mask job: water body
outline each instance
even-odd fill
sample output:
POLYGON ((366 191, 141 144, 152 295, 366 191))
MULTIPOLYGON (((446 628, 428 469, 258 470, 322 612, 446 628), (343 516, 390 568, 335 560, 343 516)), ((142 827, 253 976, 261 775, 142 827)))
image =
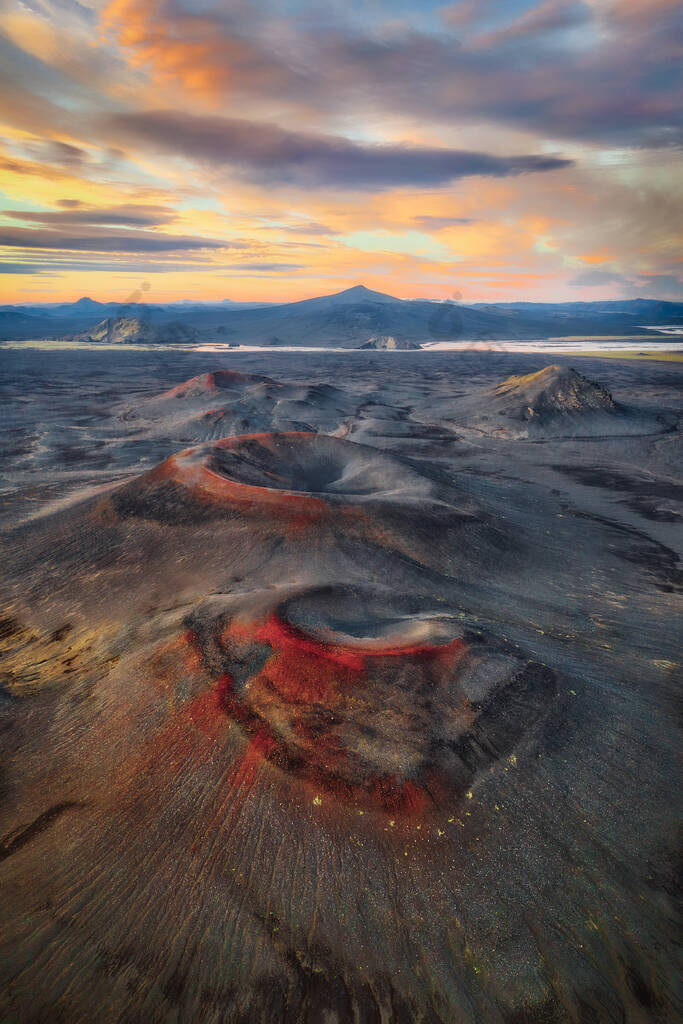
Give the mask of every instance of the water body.
MULTIPOLYGON (((641 337, 615 338, 550 339, 542 341, 486 341, 474 340, 435 342, 425 342, 419 350, 427 352, 451 352, 485 351, 550 354, 574 353, 579 354, 583 351, 613 353, 623 352, 654 353, 683 353, 683 344, 675 341, 650 341, 641 337)), ((233 345, 218 343, 198 345, 117 345, 102 343, 69 342, 41 339, 33 341, 7 342, 0 345, 0 349, 16 350, 21 349, 95 351, 107 349, 121 349, 178 352, 221 353, 229 352, 256 353, 302 352, 311 353, 347 353, 351 351, 365 352, 344 347, 288 346, 284 345, 272 346, 233 345)), ((378 351, 391 355, 417 351, 396 349, 378 351)))

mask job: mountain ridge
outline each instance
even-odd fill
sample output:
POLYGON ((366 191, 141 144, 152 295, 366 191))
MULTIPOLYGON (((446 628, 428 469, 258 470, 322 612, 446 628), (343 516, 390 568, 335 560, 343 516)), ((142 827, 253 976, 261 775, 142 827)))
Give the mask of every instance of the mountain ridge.
POLYGON ((533 303, 471 304, 420 299, 400 299, 358 284, 336 293, 285 303, 253 305, 221 300, 214 304, 170 303, 120 304, 96 302, 88 297, 55 306, 0 306, 0 340, 22 340, 46 338, 83 340, 105 319, 138 318, 158 327, 173 322, 185 326, 197 342, 228 342, 235 345, 320 347, 325 348, 361 348, 380 338, 395 338, 397 347, 413 348, 429 342, 530 340, 561 336, 623 335, 653 337, 649 327, 683 325, 683 303, 643 299, 602 301, 591 303, 533 303))

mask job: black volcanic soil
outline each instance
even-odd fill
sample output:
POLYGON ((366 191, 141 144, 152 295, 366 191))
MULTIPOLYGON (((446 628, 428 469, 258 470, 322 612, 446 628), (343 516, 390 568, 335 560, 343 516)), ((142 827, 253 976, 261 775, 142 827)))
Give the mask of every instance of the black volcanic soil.
POLYGON ((0 734, 3 744, 0 816, 0 1020, 20 1024, 215 1022, 406 1024, 673 1021, 677 996, 674 897, 678 815, 676 697, 680 595, 679 369, 673 365, 583 360, 586 376, 511 354, 357 353, 347 356, 231 355, 5 352, 2 607, 0 614, 0 734))

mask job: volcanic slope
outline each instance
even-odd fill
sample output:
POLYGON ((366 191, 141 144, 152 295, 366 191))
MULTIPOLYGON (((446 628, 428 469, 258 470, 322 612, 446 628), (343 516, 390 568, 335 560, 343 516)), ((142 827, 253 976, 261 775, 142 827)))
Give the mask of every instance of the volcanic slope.
MULTIPOLYGON (((12 956, 3 959, 14 994, 31 993, 37 1015, 62 1006, 67 1016, 91 1019, 104 998, 131 1020, 161 1020, 176 998, 196 1017, 196 1005, 171 994, 153 1006, 152 977, 171 993, 175 974, 190 972, 193 996, 216 1013, 228 1006, 237 1019, 319 1020, 328 1011, 369 1015, 375 997, 412 1021, 427 1013, 419 978, 391 981, 405 956, 403 930, 397 925, 392 862, 405 845, 435 880, 445 852, 420 838, 443 837, 467 804, 467 788, 541 734, 548 715, 561 699, 554 672, 496 634, 472 633, 458 609, 459 580, 494 570, 510 583, 516 575, 515 546, 473 492, 372 448, 316 434, 271 434, 226 439, 179 453, 146 475, 18 530, 4 581, 11 595, 3 627, 7 694, 12 715, 20 695, 31 695, 30 715, 15 719, 6 785, 8 861, 23 871, 46 851, 11 826, 20 789, 22 811, 53 839, 77 824, 79 838, 63 847, 53 872, 29 891, 16 887, 10 949, 22 949, 30 938, 24 900, 62 908, 40 934, 28 971, 14 973, 12 956), (181 905, 206 886, 218 888, 201 912, 213 949, 227 926, 240 935, 240 951, 201 981, 199 960, 183 953, 191 924, 181 905), (356 967, 345 958, 332 907, 343 898, 339 885, 350 892, 348 932, 367 950, 381 994, 371 997, 356 967), (142 893, 133 902, 116 895, 124 877, 145 889, 169 870, 170 860, 186 868, 151 916, 142 893), (341 876, 321 894, 320 923, 310 937, 310 899, 332 866, 324 864, 329 843, 351 852, 341 876), (323 829, 308 851, 298 899, 284 903, 297 844, 323 829), (382 896, 369 920, 354 908, 363 902, 355 863, 364 847, 371 888, 382 896), (58 922, 79 904, 90 907, 69 936, 58 922), (315 967, 293 968, 290 957, 304 942, 315 967), (244 827, 261 820, 260 854, 245 838, 244 827), (124 979, 144 956, 137 996, 124 979), (349 988, 347 994, 315 983, 318 971, 349 988), (395 920, 379 943, 370 939, 388 913, 395 920), (53 718, 54 701, 66 696, 73 713, 53 718), (272 898, 262 872, 279 862, 272 898), (35 670, 50 650, 49 680, 35 670), (106 903, 112 910, 104 936, 101 915, 106 903), (51 751, 47 759, 35 758, 37 742, 51 751), (147 862, 146 882, 132 865, 147 862), (49 783, 51 810, 40 807, 49 783), (280 922, 271 934, 262 923, 275 918, 280 922)), ((442 1000, 453 1001, 443 948, 429 968, 442 1000)), ((417 861, 398 886, 408 893, 417 861)), ((447 943, 462 943, 456 927, 447 943)), ((415 934, 416 951, 428 938, 415 934)))
POLYGON ((158 395, 125 406, 119 415, 143 438, 164 437, 179 443, 205 441, 237 434, 265 431, 317 430, 331 432, 339 428, 353 413, 359 401, 341 389, 328 384, 306 385, 276 381, 261 375, 246 374, 228 370, 217 370, 190 379, 158 395))
MULTIPOLYGON (((676 646, 671 624, 679 581, 675 554, 596 489, 538 463, 545 446, 519 445, 517 466, 487 437, 427 461, 312 432, 270 432, 194 444, 99 494, 34 518, 6 533, 0 579, 5 597, 0 628, 0 723, 5 751, 0 828, 3 937, 0 941, 0 1018, 17 1021, 146 1024, 180 1021, 309 1024, 325 1021, 518 1024, 522 1021, 666 1020, 675 997, 673 889, 675 738, 672 716, 676 646)), ((454 405, 453 363, 385 374, 386 400, 408 403, 413 392, 431 412, 438 394, 454 405)), ((628 443, 656 458, 669 438, 658 436, 628 443)), ((160 403, 192 401, 198 378, 160 403)))
POLYGON ((617 403, 607 389, 566 366, 550 365, 539 371, 521 376, 512 376, 492 389, 471 396, 458 407, 455 420, 469 429, 494 436, 514 439, 535 438, 597 436, 649 433, 664 429, 655 417, 617 403))
POLYGON ((151 470, 101 495, 29 524, 30 543, 17 543, 8 557, 17 583, 37 578, 32 600, 38 600, 41 586, 48 604, 54 595, 56 581, 40 570, 44 558, 69 593, 80 564, 100 570, 89 600, 105 603, 128 592, 127 601, 137 602, 133 578, 140 583, 139 600, 144 603, 150 580, 159 577, 159 588, 178 593, 185 579, 194 579, 201 593, 221 585, 235 573, 257 581, 259 571, 293 573, 323 581, 354 564, 359 577, 376 570, 379 578, 390 572, 421 590, 424 566, 454 579, 465 566, 473 569, 478 559, 493 563, 514 557, 519 546, 479 499, 476 485, 462 489, 451 475, 413 465, 410 461, 336 437, 312 433, 267 433, 226 438, 178 452, 151 470), (218 561, 206 560, 207 545, 218 561))

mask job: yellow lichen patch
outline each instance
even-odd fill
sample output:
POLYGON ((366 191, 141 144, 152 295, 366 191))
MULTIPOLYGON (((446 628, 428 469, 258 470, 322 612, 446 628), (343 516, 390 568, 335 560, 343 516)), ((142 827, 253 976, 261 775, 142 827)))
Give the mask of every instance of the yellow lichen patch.
POLYGON ((535 383, 547 375, 547 370, 551 368, 547 368, 525 375, 512 375, 496 387, 496 392, 500 393, 504 393, 513 388, 519 388, 530 384, 535 383))
MULTIPOLYGON (((683 362, 683 352, 653 351, 646 352, 633 350, 607 351, 595 350, 573 350, 565 352, 559 351, 558 355, 569 355, 573 357, 588 357, 606 359, 650 360, 659 361, 683 362)), ((586 341, 585 337, 576 340, 586 341)), ((614 338, 605 339, 613 342, 614 338)), ((573 339, 561 339, 565 340, 575 340, 573 339)))
POLYGON ((5 618, 0 621, 0 685, 12 693, 26 693, 41 689, 47 685, 66 682, 72 677, 93 673, 106 674, 120 659, 103 648, 101 631, 74 630, 68 623, 49 631, 26 627, 13 618, 5 618))
POLYGON ((480 974, 481 968, 474 960, 474 955, 472 950, 469 946, 465 946, 464 951, 464 958, 474 972, 476 974, 480 974))

